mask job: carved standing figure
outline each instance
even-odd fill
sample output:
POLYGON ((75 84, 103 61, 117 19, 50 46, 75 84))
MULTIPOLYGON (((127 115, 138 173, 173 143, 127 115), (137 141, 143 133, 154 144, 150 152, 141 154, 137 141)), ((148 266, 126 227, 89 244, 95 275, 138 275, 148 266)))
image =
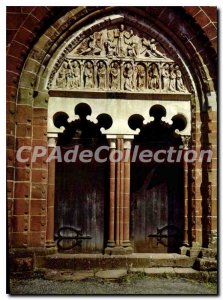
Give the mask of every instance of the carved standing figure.
POLYGON ((139 90, 143 90, 145 87, 146 78, 146 74, 145 67, 142 65, 138 65, 137 70, 138 70, 137 75, 137 89, 139 90))
POLYGON ((162 87, 164 91, 168 91, 169 90, 170 80, 169 64, 165 64, 162 69, 161 73, 162 77, 162 87))
POLYGON ((124 83, 124 89, 127 90, 132 91, 133 89, 133 75, 134 71, 132 66, 131 63, 127 63, 125 66, 124 73, 125 82, 124 83))
POLYGON ((94 76, 93 67, 93 66, 91 62, 87 62, 85 65, 84 74, 84 84, 85 88, 93 88, 94 86, 94 79, 93 74, 94 76))
POLYGON ((106 86, 106 76, 107 72, 106 71, 106 67, 104 62, 100 61, 98 64, 97 74, 98 82, 98 88, 101 89, 105 90, 106 86))
POLYGON ((111 31, 107 31, 107 42, 106 40, 105 45, 106 53, 108 57, 112 57, 116 55, 117 41, 116 42, 114 36, 114 32, 112 29, 111 31))
POLYGON ((174 91, 175 93, 176 89, 176 74, 174 68, 174 67, 172 64, 170 67, 170 87, 169 85, 170 91, 174 91))
POLYGON ((159 88, 159 71, 156 64, 154 63, 152 63, 149 68, 149 80, 148 84, 150 90, 151 89, 155 90, 159 88))
POLYGON ((110 88, 115 90, 119 89, 120 80, 119 71, 119 64, 117 62, 113 62, 111 66, 110 73, 110 79, 111 85, 110 83, 110 88))
POLYGON ((120 29, 118 32, 118 38, 117 51, 117 55, 120 57, 125 57, 125 45, 124 47, 125 42, 124 37, 125 33, 124 26, 122 23, 120 29))
POLYGON ((175 66, 176 76, 176 88, 178 91, 185 92, 186 90, 185 86, 184 86, 182 78, 182 74, 180 70, 178 65, 175 66))
POLYGON ((73 60, 72 67, 72 87, 75 88, 79 88, 80 86, 80 68, 79 63, 75 60, 74 62, 73 60))
POLYGON ((58 76, 56 80, 56 86, 59 88, 65 88, 67 86, 66 71, 68 63, 66 62, 64 62, 59 72, 58 76))

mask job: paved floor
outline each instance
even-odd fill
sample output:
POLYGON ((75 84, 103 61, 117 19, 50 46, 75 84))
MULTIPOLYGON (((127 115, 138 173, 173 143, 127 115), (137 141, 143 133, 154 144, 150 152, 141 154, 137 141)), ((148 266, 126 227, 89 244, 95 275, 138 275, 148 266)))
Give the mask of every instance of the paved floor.
POLYGON ((210 294, 217 295, 217 288, 216 284, 199 282, 187 279, 179 278, 170 279, 166 278, 132 277, 127 276, 118 281, 110 281, 97 278, 90 278, 79 281, 57 281, 41 279, 28 279, 24 280, 12 279, 10 285, 10 293, 13 295, 48 295, 52 294, 75 295, 94 295, 98 294, 107 295, 125 295, 127 294, 138 295, 142 294, 147 295, 151 294, 162 295, 201 295, 210 294))

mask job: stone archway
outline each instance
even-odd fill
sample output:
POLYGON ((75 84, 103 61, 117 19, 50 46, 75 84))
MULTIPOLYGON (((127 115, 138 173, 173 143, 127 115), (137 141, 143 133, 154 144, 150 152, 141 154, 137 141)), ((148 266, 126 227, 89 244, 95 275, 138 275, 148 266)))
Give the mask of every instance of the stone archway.
MULTIPOLYGON (((204 68, 202 59, 206 60, 205 55, 196 55, 199 45, 203 46, 202 39, 193 44, 187 36, 190 31, 190 26, 183 22, 187 33, 178 36, 170 32, 174 22, 167 26, 166 20, 157 18, 155 13, 150 17, 140 9, 130 9, 126 14, 123 8, 108 8, 98 10, 91 8, 75 8, 68 13, 64 14, 63 24, 60 29, 59 21, 54 24, 58 32, 51 28, 39 39, 28 57, 22 74, 20 78, 17 113, 17 137, 20 138, 20 128, 25 125, 29 127, 31 119, 34 133, 31 138, 31 144, 41 143, 34 127, 43 126, 42 143, 47 144, 46 129, 48 103, 52 106, 51 96, 56 101, 56 95, 63 98, 63 105, 66 106, 65 101, 70 102, 68 95, 78 98, 79 94, 74 91, 56 92, 47 90, 47 85, 54 76, 59 69, 64 59, 73 48, 66 48, 70 41, 76 38, 80 32, 86 32, 81 38, 76 40, 76 47, 85 38, 98 31, 97 26, 92 20, 102 20, 102 15, 111 17, 105 24, 105 28, 113 23, 121 25, 123 18, 127 20, 127 28, 130 20, 135 21, 131 24, 140 23, 138 30, 145 32, 147 28, 146 24, 150 21, 152 29, 148 29, 149 38, 147 40, 151 41, 154 33, 158 42, 164 46, 158 49, 162 54, 163 49, 167 51, 173 61, 180 66, 185 86, 191 94, 192 104, 192 144, 194 148, 199 139, 195 126, 200 121, 200 110, 204 108, 204 115, 202 115, 202 122, 207 125, 210 121, 210 115, 207 107, 208 101, 214 102, 213 83, 210 77, 212 73, 212 64, 209 60, 210 68, 204 68), (198 67, 194 67, 191 57, 195 57, 198 67), (113 18, 117 14, 121 21, 117 23, 113 18), (25 119, 29 124, 24 124, 23 112, 27 112, 25 119), (144 21, 142 23, 138 22, 139 19, 144 21), (133 18, 129 18, 130 14, 133 18)), ((20 193, 21 184, 16 176, 15 192, 16 196, 23 197, 29 201, 29 210, 33 205, 32 199, 42 199, 47 206, 46 210, 41 211, 41 225, 39 229, 39 240, 33 244, 43 247, 46 245, 45 237, 46 223, 48 229, 47 240, 50 241, 52 235, 50 222, 53 218, 51 200, 53 183, 49 181, 54 171, 52 167, 41 161, 41 168, 49 172, 47 183, 40 182, 31 184, 31 173, 27 175, 32 195, 25 189, 20 193), (46 188, 50 191, 47 197, 46 188)), ((195 185, 195 180, 199 178, 199 174, 192 165, 189 169, 189 175, 191 179, 188 193, 189 201, 191 201, 191 217, 190 226, 191 242, 203 242, 199 231, 210 232, 214 223, 210 223, 211 218, 205 216, 212 216, 210 204, 211 198, 210 187, 207 194, 207 187, 206 183, 210 183, 212 177, 206 172, 210 166, 203 166, 203 186, 202 195, 207 212, 202 212, 205 218, 209 221, 203 225, 200 224, 201 216, 196 216, 196 211, 201 209, 201 201, 196 201, 196 194, 200 195, 200 186, 195 185)), ((24 233, 22 240, 25 246, 32 245, 35 240, 35 236, 32 231, 33 226, 28 225, 30 234, 28 240, 24 233)), ((147 97, 148 102, 153 100, 155 105, 161 100, 158 92, 151 93, 149 98, 139 91, 137 98, 147 97)), ((162 95, 170 105, 180 97, 177 93, 162 95)), ((16 236, 20 234, 20 228, 15 221, 13 236, 15 244, 17 243, 16 236)), ((38 172, 39 165, 32 164, 25 167, 31 172, 38 172)), ((202 143, 210 143, 208 136, 201 134, 203 139, 202 143)), ((52 145, 52 138, 56 132, 49 134, 49 149, 52 145)), ((32 217, 29 223, 25 215, 24 220, 25 224, 31 224, 36 219, 32 217)), ((120 137, 112 132, 110 136, 111 141, 120 137)), ((127 141, 135 133, 128 131, 127 141)), ((124 92, 124 100, 129 97, 131 93, 124 92)), ((123 97, 117 94, 115 96, 119 101, 123 97)), ((144 66, 141 61, 140 67, 142 74, 144 66)), ((170 122, 172 114, 165 120, 170 122)), ((125 120, 128 116, 136 111, 127 113, 125 120)), ((156 87, 155 79, 151 86, 156 87)), ((77 104, 76 99, 72 104, 77 104)), ((143 87, 143 82, 139 86, 143 87)), ((115 95, 111 93, 111 98, 115 95)), ((99 95, 97 90, 95 94, 99 95)))
MULTIPOLYGON (((191 94, 187 88, 189 78, 182 70, 186 70, 178 65, 169 55, 164 46, 153 38, 154 30, 148 27, 141 21, 141 25, 150 31, 146 34, 142 29, 134 28, 130 24, 133 19, 131 15, 109 16, 98 20, 82 31, 81 37, 77 34, 63 50, 49 75, 48 87, 50 95, 48 113, 48 135, 61 134, 60 126, 55 126, 54 118, 62 109, 71 119, 73 114, 72 107, 81 103, 92 108, 92 112, 87 119, 97 122, 96 114, 108 113, 112 119, 112 125, 101 130, 108 138, 114 141, 113 151, 126 151, 126 141, 132 140, 134 135, 139 134, 140 128, 131 128, 127 122, 133 113, 142 114, 148 122, 151 118, 148 114, 148 109, 160 103, 166 108, 167 113, 164 117, 166 121, 171 123, 175 115, 183 115, 187 121, 185 127, 180 129, 182 135, 191 135, 191 94), (113 25, 108 24, 113 17, 113 25)), ((130 162, 126 162, 110 163, 110 182, 109 227, 107 246, 105 250, 106 253, 124 253, 133 252, 129 234, 130 228, 130 162)))

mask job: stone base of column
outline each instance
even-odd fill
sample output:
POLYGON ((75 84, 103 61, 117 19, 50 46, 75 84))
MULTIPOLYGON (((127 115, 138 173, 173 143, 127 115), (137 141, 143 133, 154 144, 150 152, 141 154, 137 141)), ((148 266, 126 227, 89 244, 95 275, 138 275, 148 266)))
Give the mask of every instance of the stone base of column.
POLYGON ((107 242, 107 247, 105 248, 111 248, 115 247, 116 243, 115 245, 115 241, 109 240, 107 242))
POLYGON ((104 253, 108 255, 123 255, 132 254, 133 252, 133 248, 131 247, 127 247, 118 246, 114 247, 109 247, 105 248, 105 249, 104 253))
POLYGON ((47 241, 46 244, 46 248, 56 248, 56 243, 53 241, 47 241))
POLYGON ((182 255, 186 255, 190 257, 197 257, 201 254, 202 248, 200 244, 195 242, 194 243, 193 241, 192 246, 188 246, 184 245, 179 248, 179 252, 178 253, 182 255))
POLYGON ((189 255, 190 247, 188 246, 181 246, 179 249, 179 254, 184 255, 189 255))
POLYGON ((132 249, 132 245, 130 241, 129 240, 125 240, 122 242, 122 246, 125 247, 131 247, 132 249))

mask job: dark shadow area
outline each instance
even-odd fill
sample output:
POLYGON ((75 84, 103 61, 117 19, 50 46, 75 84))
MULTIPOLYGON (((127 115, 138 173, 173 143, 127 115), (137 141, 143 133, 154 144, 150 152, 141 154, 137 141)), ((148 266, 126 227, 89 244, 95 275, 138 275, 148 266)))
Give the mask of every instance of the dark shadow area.
MULTIPOLYGON (((85 163, 79 159, 81 151, 90 151, 94 154, 96 149, 101 146, 108 146, 106 136, 101 133, 100 128, 109 128, 112 124, 112 120, 110 116, 106 114, 101 114, 97 117, 98 123, 96 124, 86 119, 91 113, 91 107, 83 102, 75 107, 75 114, 79 115, 79 119, 68 123, 68 117, 64 112, 57 113, 54 117, 54 124, 58 127, 64 126, 65 129, 63 133, 59 135, 58 144, 62 150, 62 157, 77 146, 77 160, 68 162, 63 161, 56 163, 55 224, 55 238, 60 252, 69 253, 102 253, 105 246, 108 221, 108 201, 104 201, 109 199, 109 162, 99 163, 94 158, 85 163)), ((106 151, 100 156, 104 158, 110 153, 106 151)), ((72 154, 67 156, 72 160, 72 154)))
MULTIPOLYGON (((165 161, 161 163, 153 160, 150 162, 143 162, 137 159, 136 162, 132 162, 131 167, 131 240, 134 241, 135 252, 177 252, 183 241, 184 221, 184 189, 183 166, 182 161, 178 163, 172 163, 165 161)), ((165 108, 160 105, 155 105, 150 110, 150 116, 154 116, 154 121, 144 125, 142 116, 138 115, 132 116, 129 120, 129 126, 133 129, 140 128, 140 134, 134 138, 133 148, 138 145, 140 152, 148 149, 152 151, 153 155, 159 150, 167 150, 171 147, 178 149, 182 144, 181 137, 175 133, 175 129, 182 130, 186 127, 186 121, 183 116, 177 115, 172 118, 173 124, 170 125, 161 120, 166 114, 165 108)), ((165 157, 160 154, 160 158, 165 157)))

